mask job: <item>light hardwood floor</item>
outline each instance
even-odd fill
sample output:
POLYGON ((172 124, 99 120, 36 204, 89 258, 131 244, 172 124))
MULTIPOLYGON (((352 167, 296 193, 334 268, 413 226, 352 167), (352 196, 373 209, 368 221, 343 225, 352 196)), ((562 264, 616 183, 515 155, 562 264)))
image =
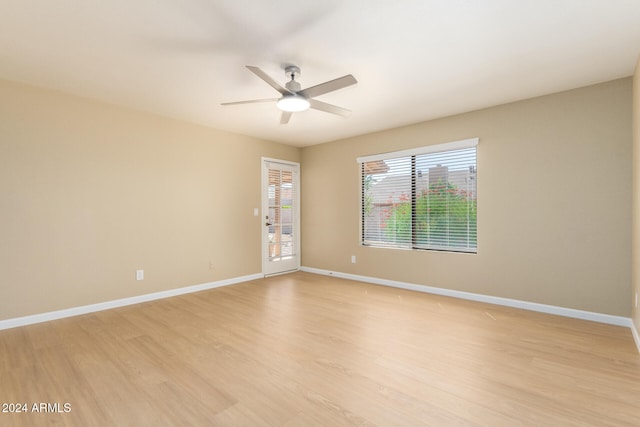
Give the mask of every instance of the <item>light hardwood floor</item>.
POLYGON ((142 304, 29 326, 0 331, 0 403, 26 403, 30 412, 34 403, 70 404, 70 413, 0 413, 0 425, 137 426, 424 426, 520 426, 640 426, 640 359, 629 330, 625 328, 425 294, 299 272, 142 304))

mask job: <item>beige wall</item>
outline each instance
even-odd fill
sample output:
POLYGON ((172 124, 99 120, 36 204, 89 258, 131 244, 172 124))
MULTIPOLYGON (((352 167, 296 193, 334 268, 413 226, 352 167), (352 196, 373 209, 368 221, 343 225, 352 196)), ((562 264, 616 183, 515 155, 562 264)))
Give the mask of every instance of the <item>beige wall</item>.
POLYGON ((302 152, 302 266, 496 296, 614 315, 630 317, 631 249, 631 134, 632 80, 628 78, 602 84, 377 133, 305 148, 302 152), (360 179, 355 157, 459 140, 478 136, 478 255, 370 248, 359 246, 360 179), (357 255, 357 264, 351 264, 350 255, 357 255))
MULTIPOLYGON (((251 211, 260 205, 260 156, 302 161, 302 264, 306 266, 624 316, 631 315, 631 132, 632 79, 617 81, 303 149, 289 147, 0 80, 0 320, 236 277, 260 272, 260 221, 251 211), (359 170, 355 157, 478 136, 479 250, 477 255, 364 248, 359 245, 359 170), (145 269, 145 281, 135 281, 135 269, 145 269), (350 264, 350 255, 358 255, 358 264, 350 264)), ((635 84, 635 146, 639 145, 638 88, 635 84)), ((634 174, 638 174, 639 155, 634 153, 634 174)), ((639 233, 634 233, 634 244, 640 245, 639 233)), ((632 315, 640 328, 638 311, 632 315)))
POLYGON ((632 254, 632 290, 631 295, 632 317, 637 330, 640 331, 640 310, 635 305, 635 298, 640 298, 640 58, 639 56, 633 80, 633 209, 632 254))
POLYGON ((299 162, 299 149, 111 106, 0 80, 0 320, 56 310, 257 273, 261 272, 260 219, 253 216, 253 208, 260 206, 260 157, 266 156, 299 162), (145 269, 145 281, 135 281, 135 269, 145 269))

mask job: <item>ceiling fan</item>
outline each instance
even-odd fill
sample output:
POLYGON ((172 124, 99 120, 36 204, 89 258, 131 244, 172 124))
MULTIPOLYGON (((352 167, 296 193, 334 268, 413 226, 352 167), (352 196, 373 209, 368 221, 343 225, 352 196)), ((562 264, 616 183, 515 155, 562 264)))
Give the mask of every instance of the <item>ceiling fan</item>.
POLYGON ((313 86, 309 87, 305 89, 301 89, 300 83, 294 79, 300 75, 300 69, 294 65, 285 66, 285 75, 291 79, 283 87, 258 67, 252 66, 245 66, 248 69, 272 87, 282 95, 280 98, 274 98, 243 101, 222 103, 222 106, 252 103, 267 102, 277 102, 277 106, 282 112, 280 124, 287 124, 294 112, 299 112, 304 111, 310 108, 346 117, 350 114, 349 110, 314 99, 314 97, 347 87, 357 83, 357 81, 351 74, 313 86))

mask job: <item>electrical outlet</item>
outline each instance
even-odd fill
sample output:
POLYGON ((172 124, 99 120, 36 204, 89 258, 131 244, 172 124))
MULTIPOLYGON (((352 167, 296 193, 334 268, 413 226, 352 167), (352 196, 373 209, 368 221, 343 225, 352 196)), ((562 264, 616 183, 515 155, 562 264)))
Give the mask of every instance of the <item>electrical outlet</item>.
POLYGON ((356 255, 352 255, 351 258, 351 263, 355 264, 356 262, 356 255))
POLYGON ((144 279, 144 270, 136 270, 136 280, 140 281, 144 279))
POLYGON ((210 260, 209 263, 209 269, 211 270, 215 269, 214 263, 213 260, 210 260))
POLYGON ((638 306, 638 292, 635 292, 635 307, 637 310, 638 306))

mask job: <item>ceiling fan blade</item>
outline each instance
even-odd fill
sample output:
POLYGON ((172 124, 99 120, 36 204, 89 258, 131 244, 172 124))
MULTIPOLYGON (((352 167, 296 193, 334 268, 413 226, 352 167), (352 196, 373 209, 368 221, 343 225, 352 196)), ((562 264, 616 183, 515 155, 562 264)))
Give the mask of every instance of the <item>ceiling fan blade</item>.
POLYGON ((276 90, 283 95, 294 93, 283 87, 263 71, 259 68, 254 66, 246 66, 246 68, 253 72, 256 75, 276 90))
POLYGON ((270 98, 268 99, 263 99, 251 100, 243 101, 229 102, 221 103, 221 105, 226 106, 230 105, 245 104, 255 103, 268 102, 273 102, 278 101, 279 98, 270 98))
POLYGON ((351 111, 344 108, 340 107, 320 101, 313 99, 309 99, 310 108, 330 113, 342 116, 342 117, 346 117, 350 115, 351 111))
POLYGON ((287 124, 289 121, 293 113, 291 112, 289 112, 283 111, 281 117, 280 124, 287 124))
POLYGON ((357 83, 357 81, 354 77, 350 74, 345 76, 310 87, 297 92, 299 94, 306 97, 311 98, 330 92, 338 90, 352 85, 357 83))

